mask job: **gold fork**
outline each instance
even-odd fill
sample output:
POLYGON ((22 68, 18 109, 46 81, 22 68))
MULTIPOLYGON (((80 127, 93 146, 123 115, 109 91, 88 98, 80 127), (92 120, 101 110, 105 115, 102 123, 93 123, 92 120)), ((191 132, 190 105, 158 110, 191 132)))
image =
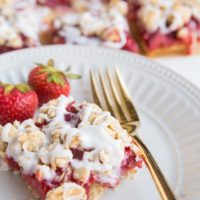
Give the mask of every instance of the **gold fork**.
POLYGON ((137 134, 137 130, 140 125, 140 121, 137 113, 125 84, 119 71, 116 67, 115 69, 108 68, 105 72, 101 69, 98 69, 98 71, 92 70, 90 72, 90 76, 94 102, 98 105, 104 110, 110 111, 112 115, 118 119, 123 127, 127 132, 133 136, 133 141, 139 148, 143 156, 145 162, 150 172, 160 194, 163 200, 177 200, 174 194, 170 188, 165 178, 152 155, 148 149, 138 136, 137 134))

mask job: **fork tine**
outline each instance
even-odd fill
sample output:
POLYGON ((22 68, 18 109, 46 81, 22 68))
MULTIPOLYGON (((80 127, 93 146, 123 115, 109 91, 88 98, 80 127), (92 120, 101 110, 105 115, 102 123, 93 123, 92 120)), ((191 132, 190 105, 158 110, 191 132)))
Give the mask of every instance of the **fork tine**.
POLYGON ((99 96, 99 91, 98 93, 97 85, 94 73, 91 71, 90 72, 90 78, 92 89, 92 91, 94 102, 102 108, 103 108, 103 106, 99 96))
POLYGON ((131 98, 123 80, 118 69, 116 67, 115 70, 114 75, 112 75, 110 69, 107 69, 106 74, 103 74, 102 70, 98 68, 98 73, 97 75, 99 80, 98 81, 95 75, 94 71, 90 71, 90 76, 92 88, 93 96, 95 103, 99 105, 103 110, 107 110, 111 112, 112 115, 119 119, 120 123, 134 122, 137 128, 139 124, 139 119, 137 113, 133 104, 132 103, 131 98), (100 81, 101 85, 101 87, 97 87, 97 82, 100 81))
POLYGON ((102 89, 104 94, 105 100, 106 105, 107 103, 107 110, 111 112, 111 114, 117 118, 119 117, 119 113, 118 113, 114 103, 112 100, 114 98, 112 98, 107 85, 101 69, 99 67, 98 73, 101 83, 102 89))
POLYGON ((118 69, 115 66, 115 72, 117 79, 118 84, 120 89, 120 93, 121 92, 127 109, 130 117, 130 120, 134 121, 137 125, 137 122, 139 125, 139 118, 135 108, 132 102, 130 95, 126 86, 118 69))
POLYGON ((126 113, 126 109, 124 109, 124 105, 122 101, 121 100, 120 93, 117 91, 119 91, 116 84, 116 80, 114 78, 111 74, 111 72, 109 68, 107 68, 106 72, 110 85, 111 92, 113 93, 113 96, 115 100, 118 110, 118 111, 120 114, 120 119, 119 119, 122 124, 128 121, 128 119, 126 113))
POLYGON ((111 98, 108 98, 109 94, 108 95, 107 86, 106 88, 104 80, 100 71, 98 71, 98 75, 101 85, 101 87, 97 87, 97 77, 95 75, 94 71, 91 70, 90 73, 90 77, 92 89, 93 96, 94 102, 98 105, 104 110, 110 111, 113 116, 115 116, 115 115, 110 104, 111 104, 110 100, 109 99, 111 98), (103 92, 103 95, 101 95, 101 92, 103 92), (101 98, 102 97, 104 98, 101 98))

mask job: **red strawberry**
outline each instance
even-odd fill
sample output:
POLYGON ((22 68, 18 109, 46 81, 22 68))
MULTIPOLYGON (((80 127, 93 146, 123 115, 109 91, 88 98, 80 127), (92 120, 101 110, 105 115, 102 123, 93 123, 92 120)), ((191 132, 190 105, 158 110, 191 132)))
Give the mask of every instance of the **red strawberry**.
POLYGON ((32 118, 38 106, 38 98, 36 92, 31 89, 27 84, 21 84, 13 85, 2 83, 0 83, 0 124, 3 125, 10 122, 11 123, 15 121, 15 120, 22 121, 23 121, 29 118, 32 118))
POLYGON ((62 95, 68 96, 70 92, 70 86, 68 81, 67 78, 72 78, 77 79, 81 77, 79 75, 71 74, 66 74, 66 73, 55 68, 53 60, 49 60, 48 64, 47 65, 39 64, 31 71, 28 78, 28 82, 34 89, 38 95, 40 105, 47 102, 52 99, 58 98, 61 94, 62 95))

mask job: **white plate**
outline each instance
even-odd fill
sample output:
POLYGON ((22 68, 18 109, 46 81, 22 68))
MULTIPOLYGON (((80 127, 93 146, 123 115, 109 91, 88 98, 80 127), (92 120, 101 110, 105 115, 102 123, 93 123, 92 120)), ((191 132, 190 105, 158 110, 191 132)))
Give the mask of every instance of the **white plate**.
MULTIPOLYGON (((100 48, 96 48, 75 46, 52 46, 18 51, 0 56, 0 80, 15 83, 27 80, 27 75, 35 62, 45 63, 49 57, 54 59, 62 69, 72 66, 72 71, 83 75, 82 81, 72 81, 72 94, 78 99, 92 101, 89 83, 89 70, 93 67, 118 66, 120 69, 131 93, 142 122, 142 126, 139 133, 152 152, 171 186, 181 200, 200 200, 200 136, 199 132, 200 128, 200 91, 188 82, 171 71, 140 56, 129 53, 100 48)), ((139 171, 133 180, 124 181, 122 185, 115 191, 109 191, 104 195, 103 200, 156 200, 160 199, 155 187, 146 167, 139 171)), ((0 200, 25 200, 30 199, 31 196, 23 183, 9 172, 0 172, 0 200)))
POLYGON ((153 59, 156 61, 166 66, 180 74, 192 82, 197 86, 200 87, 200 80, 199 76, 200 72, 200 55, 192 55, 190 56, 185 56, 169 57, 159 58, 153 59))

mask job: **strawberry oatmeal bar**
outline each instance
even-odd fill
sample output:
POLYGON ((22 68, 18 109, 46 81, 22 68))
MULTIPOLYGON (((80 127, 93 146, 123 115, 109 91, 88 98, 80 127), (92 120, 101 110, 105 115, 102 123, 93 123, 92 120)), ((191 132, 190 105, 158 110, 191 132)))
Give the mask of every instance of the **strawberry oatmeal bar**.
POLYGON ((1 25, 0 32, 0 53, 22 48, 36 46, 40 45, 39 35, 41 31, 45 25, 44 20, 45 22, 45 16, 50 12, 48 8, 40 7, 37 6, 34 1, 30 0, 8 0, 2 1, 0 0, 0 27, 1 25))
POLYGON ((107 112, 103 112, 98 106, 86 102, 79 104, 74 101, 72 97, 61 96, 57 99, 49 102, 41 107, 34 120, 30 119, 21 123, 17 122, 0 127, 0 155, 8 164, 12 170, 18 172, 33 192, 43 200, 67 200, 71 199, 84 200, 97 200, 100 196, 104 189, 115 188, 123 178, 134 173, 137 167, 141 167, 142 161, 138 149, 133 143, 131 138, 128 134, 120 125, 118 121, 107 112))
POLYGON ((173 0, 164 1, 162 0, 129 0, 129 21, 133 31, 139 42, 144 51, 149 55, 156 55, 176 53, 190 54, 193 50, 195 45, 199 41, 200 35, 200 8, 193 4, 185 2, 187 1, 173 0))
POLYGON ((58 16, 54 19, 47 35, 52 35, 52 39, 51 43, 56 43, 65 44, 63 43, 80 44, 97 46, 103 46, 110 47, 116 49, 123 49, 128 50, 134 52, 139 52, 138 46, 137 44, 131 35, 128 24, 126 18, 127 12, 128 10, 127 3, 123 1, 116 1, 116 3, 103 3, 100 1, 83 1, 77 0, 71 2, 71 9, 68 9, 65 13, 58 16))
POLYGON ((126 15, 128 10, 127 3, 123 1, 109 1, 92 0, 88 1, 84 0, 36 0, 0 0, 0 23, 1 27, 0 32, 0 53, 2 53, 13 50, 29 47, 39 46, 47 44, 66 44, 64 43, 78 44, 97 45, 109 47, 117 49, 123 49, 135 52, 140 52, 137 44, 131 35, 126 18, 126 15))

